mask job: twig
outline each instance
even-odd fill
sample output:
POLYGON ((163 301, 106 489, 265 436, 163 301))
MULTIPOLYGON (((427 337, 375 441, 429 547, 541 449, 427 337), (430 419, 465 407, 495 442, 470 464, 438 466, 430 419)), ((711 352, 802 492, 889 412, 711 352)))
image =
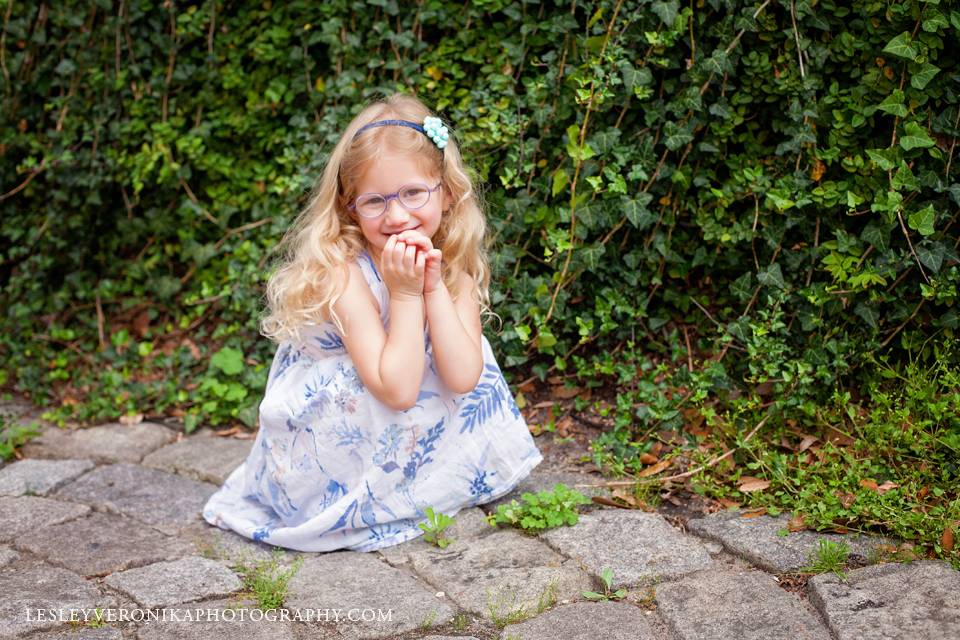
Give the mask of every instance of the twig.
POLYGON ((105 351, 106 347, 104 324, 104 315, 102 307, 100 294, 97 291, 95 299, 97 318, 99 345, 100 351, 105 351))
POLYGON ((791 19, 796 43, 798 51, 798 58, 800 69, 801 78, 805 78, 805 72, 803 63, 801 45, 799 37, 796 19, 796 11, 795 0, 791 0, 791 19))
POLYGON ((902 212, 898 209, 897 214, 901 229, 907 241, 911 253, 916 261, 922 275, 929 285, 930 281, 925 272, 912 244, 908 231, 902 217, 902 212))

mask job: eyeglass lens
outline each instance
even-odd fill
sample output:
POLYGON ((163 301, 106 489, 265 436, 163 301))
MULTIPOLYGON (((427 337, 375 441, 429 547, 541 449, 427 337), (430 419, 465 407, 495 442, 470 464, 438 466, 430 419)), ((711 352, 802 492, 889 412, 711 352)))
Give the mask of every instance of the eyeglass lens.
MULTIPOLYGON (((403 186, 396 195, 402 205, 409 210, 420 209, 430 200, 430 189, 424 184, 412 184, 403 186)), ((379 194, 366 194, 358 198, 356 202, 356 209, 360 215, 367 217, 375 217, 381 215, 386 209, 388 198, 379 194)))

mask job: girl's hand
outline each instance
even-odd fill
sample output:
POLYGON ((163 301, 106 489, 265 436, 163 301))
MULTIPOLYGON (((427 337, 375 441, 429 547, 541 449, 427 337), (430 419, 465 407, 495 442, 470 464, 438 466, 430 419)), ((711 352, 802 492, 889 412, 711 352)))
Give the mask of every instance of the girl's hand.
POLYGON ((415 298, 420 297, 423 292, 425 261, 426 254, 418 249, 418 245, 399 240, 399 236, 393 234, 387 241, 381 253, 381 275, 392 297, 397 298, 402 297, 415 298))
POLYGON ((436 290, 442 283, 442 252, 438 249, 431 249, 426 254, 423 293, 426 295, 436 290))

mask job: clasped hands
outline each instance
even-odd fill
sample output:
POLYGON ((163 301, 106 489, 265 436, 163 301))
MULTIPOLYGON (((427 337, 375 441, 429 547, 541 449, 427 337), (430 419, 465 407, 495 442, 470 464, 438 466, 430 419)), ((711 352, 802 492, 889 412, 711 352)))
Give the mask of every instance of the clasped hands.
POLYGON ((430 238, 414 230, 409 230, 389 237, 382 250, 380 262, 381 276, 392 297, 417 297, 431 293, 442 283, 441 274, 442 251, 434 248, 430 238))

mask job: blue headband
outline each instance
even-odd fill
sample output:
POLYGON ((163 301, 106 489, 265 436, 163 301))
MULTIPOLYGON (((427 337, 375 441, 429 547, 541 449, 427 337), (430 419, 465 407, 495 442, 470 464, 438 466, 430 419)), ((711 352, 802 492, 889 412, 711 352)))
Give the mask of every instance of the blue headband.
POLYGON ((449 137, 449 133, 447 127, 443 125, 439 118, 429 116, 424 119, 423 125, 411 121, 395 119, 376 121, 363 126, 355 133, 354 138, 364 131, 371 128, 391 125, 408 127, 416 130, 430 138, 439 149, 443 150, 447 143, 449 137))

